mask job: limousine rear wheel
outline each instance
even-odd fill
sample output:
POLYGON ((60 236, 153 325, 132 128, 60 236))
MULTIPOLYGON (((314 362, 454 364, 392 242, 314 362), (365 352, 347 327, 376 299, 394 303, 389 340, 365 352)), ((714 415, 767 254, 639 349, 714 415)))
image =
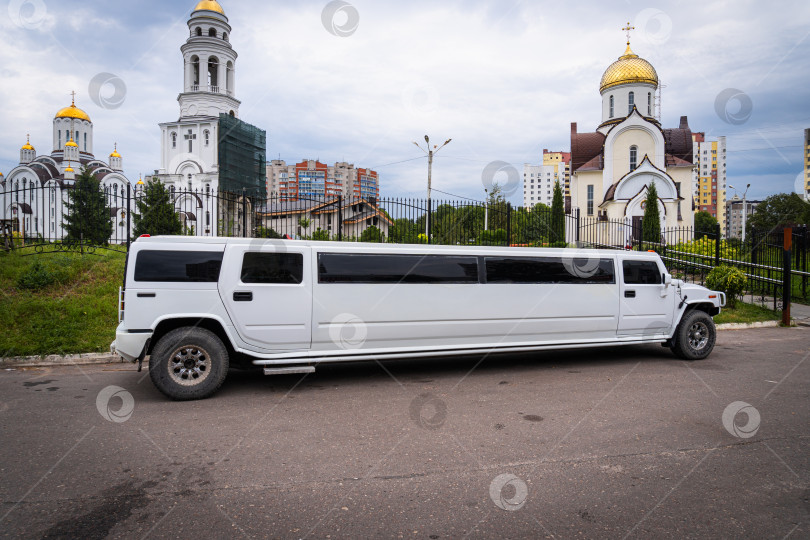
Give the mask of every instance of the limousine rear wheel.
POLYGON ((217 391, 224 381, 228 371, 229 359, 227 350, 220 339, 212 332, 203 328, 193 327, 182 327, 169 332, 160 339, 154 348, 149 363, 150 377, 155 385, 162 393, 175 400, 185 400, 202 399, 210 396, 217 391))
POLYGON ((716 339, 716 328, 711 316, 701 310, 694 310, 684 315, 676 331, 674 343, 672 347, 673 352, 679 357, 688 360, 696 360, 706 358, 713 349, 716 339))

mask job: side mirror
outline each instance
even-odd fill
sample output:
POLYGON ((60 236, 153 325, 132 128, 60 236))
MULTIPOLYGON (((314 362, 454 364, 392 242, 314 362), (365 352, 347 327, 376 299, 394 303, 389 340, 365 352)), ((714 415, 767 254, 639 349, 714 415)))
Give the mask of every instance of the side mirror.
POLYGON ((669 286, 672 282, 672 278, 671 274, 666 273, 662 273, 662 281, 665 286, 669 286))

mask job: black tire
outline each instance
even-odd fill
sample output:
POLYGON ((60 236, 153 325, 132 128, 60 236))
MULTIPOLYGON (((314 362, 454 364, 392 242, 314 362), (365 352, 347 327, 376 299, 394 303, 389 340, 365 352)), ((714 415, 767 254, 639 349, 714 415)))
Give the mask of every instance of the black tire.
POLYGON ((674 344, 670 348, 677 357, 687 360, 698 360, 706 358, 713 350, 716 340, 716 328, 711 316, 701 310, 694 310, 685 314, 677 328, 673 337, 674 344))
POLYGON ((227 349, 219 338, 212 332, 203 328, 193 327, 181 327, 166 334, 156 343, 149 360, 149 375, 155 386, 164 394, 174 400, 191 400, 207 398, 214 394, 224 382, 229 368, 229 357, 227 349))

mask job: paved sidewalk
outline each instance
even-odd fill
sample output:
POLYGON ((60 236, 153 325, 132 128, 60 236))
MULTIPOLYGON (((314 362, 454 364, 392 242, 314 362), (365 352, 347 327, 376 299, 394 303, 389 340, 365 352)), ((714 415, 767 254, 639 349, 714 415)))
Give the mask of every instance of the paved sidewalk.
MULTIPOLYGON (((793 302, 791 305, 791 317, 797 325, 810 326, 810 306, 793 302)), ((755 304, 768 309, 773 309, 774 305, 774 298, 767 296, 763 297, 759 295, 749 295, 751 294, 742 296, 741 299, 744 303, 755 304)))

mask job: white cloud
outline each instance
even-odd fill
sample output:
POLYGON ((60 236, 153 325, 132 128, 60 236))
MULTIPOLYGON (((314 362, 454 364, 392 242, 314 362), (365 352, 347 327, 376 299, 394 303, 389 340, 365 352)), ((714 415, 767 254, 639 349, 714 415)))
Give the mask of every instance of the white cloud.
MULTIPOLYGON (((593 130, 600 120, 599 80, 604 69, 625 50, 621 27, 629 19, 638 25, 651 6, 635 2, 620 7, 598 2, 548 4, 521 2, 492 4, 478 1, 389 3, 354 1, 360 19, 356 33, 340 38, 324 30, 320 14, 327 1, 294 3, 222 0, 233 27, 231 41, 240 56, 237 63, 237 97, 242 100, 241 118, 268 131, 268 158, 342 160, 379 168, 383 195, 422 196, 426 182, 426 163, 422 160, 391 164, 422 155, 411 143, 428 133, 434 141, 454 140, 437 157, 434 168, 434 187, 469 197, 482 197, 481 172, 489 161, 504 160, 521 169, 524 162, 538 162, 543 148, 568 150, 570 122, 578 122, 580 131, 593 130)), ((129 6, 98 1, 48 3, 47 21, 33 32, 0 22, 0 64, 5 84, 0 89, 0 98, 9 103, 0 148, 0 171, 11 168, 28 129, 39 152, 50 142, 50 116, 65 103, 72 88, 79 91, 79 101, 95 121, 96 153, 105 156, 117 140, 130 178, 159 167, 159 123, 178 117, 176 97, 183 80, 179 47, 186 38, 185 20, 194 3, 146 1, 136 17, 129 6), (112 72, 126 81, 128 92, 123 107, 113 110, 100 109, 87 98, 87 83, 99 72, 112 72), (52 25, 51 18, 70 22, 65 25, 52 25)), ((748 176, 761 193, 790 190, 802 149, 784 148, 786 163, 755 130, 780 128, 778 141, 801 140, 801 127, 810 127, 808 73, 803 63, 810 50, 810 7, 803 4, 763 11, 758 3, 712 3, 689 1, 676 6, 661 5, 664 24, 654 21, 635 31, 634 51, 654 63, 663 83, 664 127, 676 126, 680 115, 688 115, 691 129, 729 137, 729 178, 748 176), (727 88, 739 88, 750 96, 755 107, 748 123, 738 126, 724 123, 714 112, 715 95, 727 88), (765 149, 749 156, 731 153, 742 147, 765 149)))

